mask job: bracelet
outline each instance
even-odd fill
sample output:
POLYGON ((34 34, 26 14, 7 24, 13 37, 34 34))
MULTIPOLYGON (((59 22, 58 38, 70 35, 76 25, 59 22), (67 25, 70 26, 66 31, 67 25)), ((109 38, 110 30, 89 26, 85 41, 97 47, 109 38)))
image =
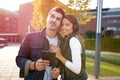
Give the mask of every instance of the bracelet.
POLYGON ((34 63, 34 70, 36 70, 36 60, 34 63))

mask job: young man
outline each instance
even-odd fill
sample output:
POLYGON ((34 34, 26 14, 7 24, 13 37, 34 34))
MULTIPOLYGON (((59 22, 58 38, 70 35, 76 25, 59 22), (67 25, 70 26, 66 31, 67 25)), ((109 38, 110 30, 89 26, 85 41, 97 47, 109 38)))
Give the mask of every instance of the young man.
POLYGON ((50 66, 50 62, 51 61, 42 59, 42 55, 45 50, 49 51, 50 47, 51 44, 57 46, 59 42, 60 38, 58 34, 59 28, 61 24, 62 19, 64 15, 64 13, 63 9, 55 7, 56 8, 51 9, 46 20, 46 28, 44 29, 40 32, 31 33, 27 35, 20 47, 20 49, 16 58, 16 63, 17 65, 20 69, 20 77, 24 77, 24 80, 57 80, 58 75, 59 77, 60 72, 59 68, 54 68, 57 67, 57 64, 58 61, 56 60, 54 64, 56 65, 56 66, 52 67, 50 66))

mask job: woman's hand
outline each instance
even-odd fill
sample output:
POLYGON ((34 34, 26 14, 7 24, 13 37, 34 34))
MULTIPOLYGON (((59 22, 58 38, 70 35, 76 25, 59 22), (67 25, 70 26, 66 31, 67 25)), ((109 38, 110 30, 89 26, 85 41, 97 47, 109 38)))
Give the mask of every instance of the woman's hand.
POLYGON ((50 47, 51 51, 56 53, 56 58, 59 59, 65 66, 65 64, 67 60, 65 57, 64 59, 64 57, 61 53, 61 49, 57 46, 51 45, 50 47))
POLYGON ((56 53, 56 57, 58 58, 62 56, 61 51, 61 50, 58 46, 50 45, 50 48, 52 52, 56 53))

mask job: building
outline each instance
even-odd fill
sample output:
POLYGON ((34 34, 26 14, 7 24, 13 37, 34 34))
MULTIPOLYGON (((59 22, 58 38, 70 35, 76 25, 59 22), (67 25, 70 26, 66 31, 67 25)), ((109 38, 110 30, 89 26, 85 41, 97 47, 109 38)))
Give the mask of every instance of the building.
POLYGON ((5 39, 9 41, 7 42, 13 43, 17 43, 22 42, 22 41, 26 34, 28 34, 32 28, 30 25, 30 22, 32 18, 33 7, 31 3, 31 2, 29 3, 21 4, 19 7, 19 11, 15 12, 13 12, 0 8, 0 38, 4 38, 5 39))
POLYGON ((13 12, 0 8, 0 37, 3 38, 7 39, 9 43, 10 42, 19 42, 19 35, 17 33, 17 23, 18 17, 17 12, 13 12))
POLYGON ((116 37, 120 38, 120 8, 113 8, 111 9, 106 10, 108 11, 103 11, 103 12, 102 16, 103 14, 102 22, 102 31, 109 30, 113 30, 114 32, 113 38, 114 37, 118 38, 116 37))
MULTIPOLYGON (((113 30, 114 32, 113 38, 114 37, 119 38, 120 36, 120 8, 106 8, 102 10, 102 28, 101 26, 102 33, 107 30, 113 30)), ((31 3, 25 3, 27 4, 22 4, 20 7, 19 15, 18 26, 18 34, 20 34, 21 38, 21 40, 24 38, 27 33, 29 33, 32 27, 30 25, 30 21, 32 20, 33 6, 31 3)), ((88 31, 96 31, 96 18, 93 19, 86 24, 85 25, 81 25, 80 29, 80 33, 83 35, 88 31)), ((97 10, 95 9, 90 11, 93 12, 96 17, 97 14, 97 10)))
POLYGON ((0 33, 16 33, 17 31, 17 16, 18 18, 17 13, 8 11, 0 8, 0 33))
POLYGON ((25 38, 26 34, 28 34, 30 31, 32 27, 30 25, 30 21, 32 20, 33 6, 31 3, 32 2, 27 2, 29 3, 21 4, 19 7, 18 20, 17 32, 20 36, 20 42, 25 38))
MULTIPOLYGON (((0 37, 4 37, 4 38, 8 39, 9 42, 20 42, 25 38, 26 34, 27 34, 33 30, 31 26, 30 27, 30 22, 32 19, 33 10, 33 6, 30 1, 29 3, 21 4, 19 8, 18 14, 11 12, 1 9, 0 10, 0 37)), ((102 10, 102 25, 101 29, 103 33, 104 31, 108 30, 113 30, 114 32, 114 33, 113 37, 120 38, 120 8, 106 8, 102 10)), ((96 18, 93 19, 86 24, 85 25, 81 25, 80 30, 80 32, 83 36, 87 31, 96 31, 96 18)), ((95 9, 90 11, 93 12, 96 17, 97 13, 97 10, 95 9)))
MULTIPOLYGON (((102 33, 107 30, 113 30, 114 32, 113 37, 118 38, 120 38, 120 8, 104 8, 106 9, 102 9, 102 22, 101 20, 102 24, 101 27, 102 33)), ((82 34, 83 34, 88 31, 96 31, 96 18, 93 19, 85 25, 83 25, 83 27, 81 29, 82 34)), ((97 10, 95 9, 96 10, 91 10, 91 12, 93 12, 96 17, 97 13, 97 10)))

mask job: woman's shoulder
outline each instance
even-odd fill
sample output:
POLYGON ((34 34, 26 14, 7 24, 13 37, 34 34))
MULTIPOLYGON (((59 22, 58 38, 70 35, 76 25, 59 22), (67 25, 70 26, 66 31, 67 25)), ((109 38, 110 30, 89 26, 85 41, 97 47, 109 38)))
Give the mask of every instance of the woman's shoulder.
POLYGON ((75 42, 73 43, 79 42, 79 39, 76 37, 74 36, 70 38, 70 42, 75 42))

